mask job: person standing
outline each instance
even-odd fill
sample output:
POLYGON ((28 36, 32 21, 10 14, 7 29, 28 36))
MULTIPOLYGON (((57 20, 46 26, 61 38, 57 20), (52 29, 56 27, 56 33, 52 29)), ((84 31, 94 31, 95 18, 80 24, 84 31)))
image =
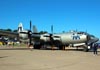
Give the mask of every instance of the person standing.
POLYGON ((93 54, 97 55, 98 54, 97 50, 98 48, 98 44, 96 42, 93 46, 93 54))

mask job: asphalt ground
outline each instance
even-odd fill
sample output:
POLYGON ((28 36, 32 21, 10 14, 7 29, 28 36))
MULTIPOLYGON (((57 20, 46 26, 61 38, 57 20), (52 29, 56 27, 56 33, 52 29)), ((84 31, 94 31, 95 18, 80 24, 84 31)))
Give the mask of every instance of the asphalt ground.
POLYGON ((93 52, 87 52, 72 50, 64 50, 66 51, 58 50, 38 50, 34 49, 32 50, 28 48, 18 47, 15 48, 11 47, 0 47, 0 70, 100 70, 100 51, 98 51, 98 55, 94 55, 93 52))

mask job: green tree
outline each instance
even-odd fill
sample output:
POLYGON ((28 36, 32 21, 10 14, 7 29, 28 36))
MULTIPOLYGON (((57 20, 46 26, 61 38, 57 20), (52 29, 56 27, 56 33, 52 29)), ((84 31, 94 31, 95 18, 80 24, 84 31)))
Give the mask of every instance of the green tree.
POLYGON ((19 30, 13 30, 13 32, 17 32, 19 30))
POLYGON ((12 32, 12 30, 10 29, 0 29, 2 31, 7 31, 12 32))
POLYGON ((41 34, 49 33, 47 31, 40 31, 40 35, 41 34))

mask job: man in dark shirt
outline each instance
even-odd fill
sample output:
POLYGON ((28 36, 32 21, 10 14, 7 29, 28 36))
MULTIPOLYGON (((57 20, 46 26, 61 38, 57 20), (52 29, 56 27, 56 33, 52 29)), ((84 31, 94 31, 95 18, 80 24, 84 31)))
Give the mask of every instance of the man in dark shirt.
POLYGON ((97 55, 98 53, 97 54, 98 44, 96 42, 93 46, 93 53, 97 55))

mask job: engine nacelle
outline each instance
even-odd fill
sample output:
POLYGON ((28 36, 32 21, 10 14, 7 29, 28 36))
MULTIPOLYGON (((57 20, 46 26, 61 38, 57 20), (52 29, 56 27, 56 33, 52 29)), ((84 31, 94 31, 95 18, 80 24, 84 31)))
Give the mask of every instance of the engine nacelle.
POLYGON ((40 40, 46 41, 44 42, 50 41, 50 37, 45 37, 50 35, 48 34, 44 34, 40 36, 40 40))
POLYGON ((22 39, 28 39, 28 31, 24 31, 19 33, 19 37, 22 39))

